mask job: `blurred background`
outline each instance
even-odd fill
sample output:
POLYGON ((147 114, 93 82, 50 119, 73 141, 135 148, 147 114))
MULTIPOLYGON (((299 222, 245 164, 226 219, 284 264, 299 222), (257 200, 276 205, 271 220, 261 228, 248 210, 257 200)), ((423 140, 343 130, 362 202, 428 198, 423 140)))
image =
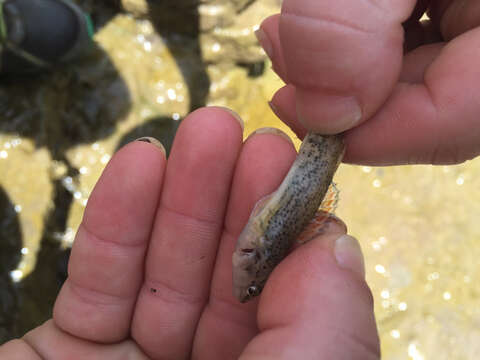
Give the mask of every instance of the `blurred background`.
MULTIPOLYGON (((0 343, 20 335, 49 318, 55 297, 65 277, 69 251, 91 190, 113 153, 122 145, 141 136, 154 136, 164 144, 168 152, 179 123, 193 109, 206 105, 220 105, 232 108, 246 121, 245 136, 259 127, 272 126, 280 128, 299 141, 270 111, 267 102, 282 83, 273 72, 254 35, 254 31, 265 17, 279 11, 280 0, 245 0, 175 1, 117 0, 108 1, 78 0, 78 4, 91 15, 95 26, 95 45, 84 59, 41 75, 0 79, 0 343)), ((480 256, 480 226, 476 218, 480 212, 480 189, 477 177, 480 172, 480 159, 455 166, 404 166, 384 168, 341 165, 335 179, 340 190, 340 201, 337 213, 349 225, 349 232, 360 240, 366 258, 367 280, 372 288, 384 359, 477 359, 480 352, 480 290, 477 261, 480 256)))

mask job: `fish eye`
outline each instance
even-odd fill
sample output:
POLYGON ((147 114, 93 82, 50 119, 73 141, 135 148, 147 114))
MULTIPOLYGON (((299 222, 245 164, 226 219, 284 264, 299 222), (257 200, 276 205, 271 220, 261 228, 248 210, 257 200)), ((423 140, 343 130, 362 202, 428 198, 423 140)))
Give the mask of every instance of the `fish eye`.
POLYGON ((247 289, 247 293, 249 296, 253 296, 255 295, 257 291, 257 287, 255 286, 251 286, 247 289))

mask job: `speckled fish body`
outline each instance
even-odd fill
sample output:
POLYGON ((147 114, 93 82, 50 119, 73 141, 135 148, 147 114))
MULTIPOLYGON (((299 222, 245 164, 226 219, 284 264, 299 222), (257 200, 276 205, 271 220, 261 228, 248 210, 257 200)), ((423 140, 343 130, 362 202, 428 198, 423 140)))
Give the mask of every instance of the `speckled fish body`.
POLYGON ((239 237, 233 257, 233 289, 235 297, 241 302, 245 302, 260 294, 270 274, 274 268, 287 254, 295 240, 311 221, 319 207, 327 191, 344 152, 344 145, 340 135, 325 136, 313 133, 308 133, 303 141, 296 159, 284 180, 276 191, 271 195, 259 201, 256 205, 247 224, 239 237))

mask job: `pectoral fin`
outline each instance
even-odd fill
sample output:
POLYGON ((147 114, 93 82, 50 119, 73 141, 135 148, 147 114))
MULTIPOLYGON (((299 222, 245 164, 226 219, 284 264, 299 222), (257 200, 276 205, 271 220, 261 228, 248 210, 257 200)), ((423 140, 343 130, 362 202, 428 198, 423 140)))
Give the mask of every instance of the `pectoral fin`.
POLYGON ((259 200, 256 203, 251 213, 250 218, 256 217, 262 210, 270 199, 271 199, 274 194, 274 193, 270 194, 269 194, 263 197, 259 200))

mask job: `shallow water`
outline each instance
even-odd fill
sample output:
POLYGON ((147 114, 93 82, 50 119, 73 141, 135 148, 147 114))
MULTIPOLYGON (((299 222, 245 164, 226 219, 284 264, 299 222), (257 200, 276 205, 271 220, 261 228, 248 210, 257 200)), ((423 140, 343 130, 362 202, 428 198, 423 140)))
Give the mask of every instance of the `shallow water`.
MULTIPOLYGON (((106 163, 117 148, 128 141, 143 135, 155 135, 169 148, 179 122, 196 103, 229 106, 242 116, 246 124, 245 136, 261 126, 276 126, 292 134, 270 111, 267 102, 282 83, 272 72, 269 64, 262 66, 262 53, 254 44, 253 31, 259 20, 247 15, 249 22, 226 26, 212 36, 199 39, 181 35, 159 36, 148 19, 138 20, 127 14, 116 14, 96 35, 97 48, 85 61, 36 79, 0 85, 0 166, 0 184, 2 191, 2 253, 15 254, 2 270, 2 284, 7 274, 17 281, 17 291, 2 292, 2 304, 17 314, 8 320, 11 334, 19 334, 48 317, 51 305, 60 284, 65 260, 63 249, 69 246, 80 221, 88 196, 106 163), (210 59, 208 64, 197 61, 199 42, 204 55, 210 59), (237 67, 238 57, 246 53, 251 62, 237 67), (44 289, 43 296, 38 296, 39 285, 44 289)), ((366 257, 367 277, 375 299, 375 310, 380 332, 384 359, 474 359, 480 351, 479 310, 480 287, 477 283, 480 229, 476 219, 480 209, 480 189, 476 178, 480 171, 480 159, 455 166, 408 166, 381 168, 342 165, 335 177, 341 192, 338 213, 348 225, 350 233, 359 239, 366 257)), ((261 11, 266 12, 275 10, 264 6, 261 11)), ((258 19, 267 14, 257 14, 258 19)))

